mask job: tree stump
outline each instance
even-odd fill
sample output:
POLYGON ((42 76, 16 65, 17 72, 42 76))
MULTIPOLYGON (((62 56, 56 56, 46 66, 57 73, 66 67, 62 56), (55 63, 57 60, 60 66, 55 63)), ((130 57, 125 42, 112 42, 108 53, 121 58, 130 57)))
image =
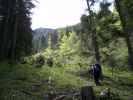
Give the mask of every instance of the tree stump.
POLYGON ((92 86, 85 86, 81 88, 81 100, 96 100, 95 97, 95 96, 92 86))

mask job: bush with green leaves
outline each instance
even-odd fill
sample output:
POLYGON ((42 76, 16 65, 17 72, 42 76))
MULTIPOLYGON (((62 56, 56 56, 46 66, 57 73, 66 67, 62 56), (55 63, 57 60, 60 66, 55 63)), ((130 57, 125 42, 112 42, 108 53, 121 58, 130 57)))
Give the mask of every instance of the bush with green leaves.
POLYGON ((40 54, 41 55, 39 55, 35 58, 35 62, 34 63, 35 67, 42 67, 45 63, 45 57, 44 56, 40 54))

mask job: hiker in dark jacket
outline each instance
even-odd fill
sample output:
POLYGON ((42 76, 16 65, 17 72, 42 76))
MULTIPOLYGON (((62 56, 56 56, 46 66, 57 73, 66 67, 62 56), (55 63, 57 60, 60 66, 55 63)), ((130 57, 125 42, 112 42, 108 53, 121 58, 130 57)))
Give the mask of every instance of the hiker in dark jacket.
POLYGON ((93 67, 93 72, 94 80, 96 85, 100 85, 99 78, 100 80, 101 74, 101 68, 100 64, 95 64, 93 67))

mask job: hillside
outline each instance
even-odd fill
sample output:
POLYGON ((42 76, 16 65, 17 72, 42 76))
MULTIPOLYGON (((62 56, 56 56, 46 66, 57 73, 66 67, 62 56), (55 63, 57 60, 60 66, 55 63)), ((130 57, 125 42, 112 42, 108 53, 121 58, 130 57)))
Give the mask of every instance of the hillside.
POLYGON ((56 46, 58 38, 58 33, 55 29, 45 28, 39 28, 35 30, 33 30, 32 36, 33 34, 33 39, 32 44, 33 42, 34 51, 39 52, 42 50, 43 50, 48 47, 48 41, 50 37, 51 39, 52 47, 55 48, 56 48, 56 46))
POLYGON ((33 34, 33 39, 35 39, 40 38, 44 36, 44 37, 48 37, 48 34, 51 33, 55 33, 56 30, 55 29, 47 28, 38 28, 34 30, 33 31, 32 36, 33 34))
POLYGON ((70 26, 59 28, 55 29, 49 28, 38 28, 34 30, 33 31, 32 33, 33 37, 33 41, 32 41, 34 49, 34 52, 40 52, 48 47, 48 43, 49 37, 51 38, 51 42, 52 48, 57 48, 58 40, 59 36, 63 33, 64 35, 64 33, 66 34, 70 32, 76 32, 77 34, 81 33, 82 30, 81 23, 80 23, 70 26), (49 36, 50 35, 52 36, 49 36))

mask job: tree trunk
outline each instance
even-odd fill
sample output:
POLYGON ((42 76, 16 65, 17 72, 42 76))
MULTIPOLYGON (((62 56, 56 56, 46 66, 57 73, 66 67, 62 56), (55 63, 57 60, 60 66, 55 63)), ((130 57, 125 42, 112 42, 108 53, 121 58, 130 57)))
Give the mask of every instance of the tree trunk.
POLYGON ((17 32, 17 15, 15 19, 14 29, 12 42, 11 55, 11 59, 16 59, 15 51, 16 45, 17 32))
POLYGON ((128 49, 128 61, 130 66, 132 67, 133 65, 133 52, 132 39, 131 41, 130 36, 126 36, 126 38, 125 38, 128 49))
POLYGON ((94 49, 95 55, 96 63, 100 63, 100 55, 98 41, 97 43, 96 29, 94 29, 91 27, 96 27, 92 25, 94 24, 92 23, 96 23, 95 22, 92 15, 93 15, 91 10, 90 6, 93 5, 94 2, 89 1, 91 0, 86 0, 89 14, 89 19, 90 17, 89 22, 90 20, 90 26, 91 28, 90 28, 92 39, 92 44, 94 49), (89 3, 90 2, 92 3, 89 3))
POLYGON ((100 57, 99 46, 97 40, 96 32, 92 33, 92 43, 95 53, 96 64, 97 63, 101 64, 100 63, 100 57))
POLYGON ((17 34, 17 30, 18 22, 17 18, 18 20, 17 16, 18 18, 17 13, 17 0, 15 0, 15 4, 16 4, 14 8, 15 8, 16 11, 13 12, 15 12, 14 19, 14 26, 13 31, 12 42, 11 55, 11 59, 16 59, 15 50, 16 46, 17 34))
POLYGON ((124 33, 125 33, 125 40, 127 45, 128 51, 128 61, 130 66, 132 67, 133 65, 133 58, 132 60, 133 55, 133 51, 132 40, 131 41, 130 37, 132 33, 128 31, 126 23, 127 23, 122 12, 122 9, 120 4, 120 0, 115 0, 115 3, 117 11, 119 14, 122 25, 124 33))
POLYGON ((5 17, 4 15, 3 24, 3 32, 2 30, 3 36, 3 40, 2 38, 3 42, 2 40, 1 51, 1 59, 5 59, 7 57, 8 53, 7 50, 8 52, 7 48, 8 40, 8 27, 10 14, 10 9, 8 8, 7 14, 8 13, 5 17))
POLYGON ((90 86, 85 86, 81 88, 81 100, 96 100, 94 92, 92 87, 90 86))

